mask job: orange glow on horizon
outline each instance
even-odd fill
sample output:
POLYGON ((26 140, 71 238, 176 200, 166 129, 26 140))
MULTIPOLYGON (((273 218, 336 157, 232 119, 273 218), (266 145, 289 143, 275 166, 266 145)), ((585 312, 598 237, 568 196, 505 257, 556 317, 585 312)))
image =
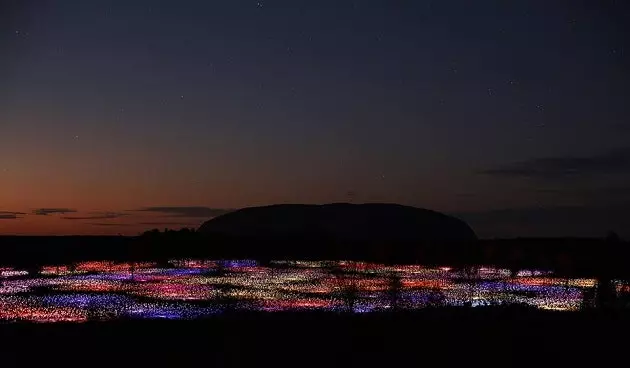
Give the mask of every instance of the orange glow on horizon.
MULTIPOLYGON (((145 231, 157 228, 161 230, 165 228, 178 229, 185 227, 197 228, 207 219, 197 218, 166 217, 162 213, 130 212, 123 212, 124 215, 113 219, 85 219, 75 220, 67 219, 63 217, 86 217, 93 216, 93 212, 82 212, 63 214, 37 215, 32 214, 18 215, 18 219, 0 219, 0 235, 23 235, 46 236, 79 235, 119 235, 132 236, 140 234, 145 231)), ((97 211, 102 214, 109 211, 97 211)), ((20 211, 25 213, 28 211, 20 211)))

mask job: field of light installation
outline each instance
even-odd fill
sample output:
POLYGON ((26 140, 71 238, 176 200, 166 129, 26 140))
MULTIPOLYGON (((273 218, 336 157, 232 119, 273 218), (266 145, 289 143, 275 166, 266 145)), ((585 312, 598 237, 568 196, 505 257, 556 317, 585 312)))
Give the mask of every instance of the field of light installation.
MULTIPOLYGON (((444 267, 431 268, 415 265, 386 265, 345 261, 323 262, 277 261, 263 266, 252 260, 229 261, 173 260, 169 268, 160 268, 151 263, 119 264, 108 262, 84 262, 69 268, 65 266, 43 267, 37 277, 30 276, 27 272, 9 268, 1 268, 0 305, 0 319, 7 321, 29 321, 40 322, 130 319, 196 319, 236 310, 257 311, 321 311, 361 313, 394 310, 414 310, 429 307, 453 306, 526 305, 542 309, 574 311, 586 306, 597 285, 597 280, 557 278, 547 271, 521 271, 515 277, 506 269, 481 268, 472 273, 444 267)), ((616 282, 617 293, 626 293, 627 286, 621 282, 616 282)))

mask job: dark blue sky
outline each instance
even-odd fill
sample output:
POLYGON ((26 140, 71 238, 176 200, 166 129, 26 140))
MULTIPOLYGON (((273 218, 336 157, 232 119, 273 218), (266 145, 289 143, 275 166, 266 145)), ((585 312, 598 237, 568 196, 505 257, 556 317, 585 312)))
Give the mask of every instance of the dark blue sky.
MULTIPOLYGON (((135 232, 148 222, 124 211, 152 207, 204 207, 220 209, 284 202, 397 202, 464 215, 481 235, 529 235, 542 227, 522 220, 523 211, 561 212, 579 205, 586 217, 562 229, 564 235, 583 234, 590 215, 630 202, 630 167, 628 6, 620 1, 403 1, 235 1, 63 1, 2 1, 0 31, 0 213, 6 213, 0 232, 66 233, 135 232), (108 225, 31 214, 42 208, 70 209, 87 213, 126 213, 122 218, 107 215, 108 225), (508 209, 515 219, 504 225, 491 210, 508 209)), ((609 224, 602 224, 588 231, 598 233, 609 224)))

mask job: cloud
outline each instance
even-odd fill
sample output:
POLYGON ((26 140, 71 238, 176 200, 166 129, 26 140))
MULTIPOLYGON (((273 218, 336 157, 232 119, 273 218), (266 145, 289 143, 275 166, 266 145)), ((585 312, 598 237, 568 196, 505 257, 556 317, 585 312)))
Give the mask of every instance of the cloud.
POLYGON ((231 209, 224 209, 194 206, 162 206, 160 207, 147 207, 135 210, 136 211, 161 213, 173 217, 203 218, 210 218, 219 216, 234 210, 231 209))
POLYGON ((112 223, 88 223, 88 225, 96 226, 109 227, 122 227, 133 226, 130 224, 112 223))
POLYGON ((127 216, 130 214, 111 212, 92 212, 91 215, 87 216, 72 216, 62 217, 62 219, 71 220, 86 220, 107 219, 113 219, 125 216, 127 216))
POLYGON ((21 216, 25 215, 26 214, 22 212, 4 211, 0 211, 0 220, 13 220, 21 218, 21 216))
POLYGON ((157 226, 196 226, 195 224, 179 222, 142 222, 137 224, 140 224, 138 225, 157 226))
POLYGON ((20 219, 26 213, 21 212, 9 211, 0 211, 0 220, 9 220, 20 219))
POLYGON ((40 208, 32 211, 33 215, 43 215, 43 216, 51 214, 59 214, 72 213, 76 213, 77 211, 73 209, 65 208, 40 208))
POLYGON ((614 203, 630 199, 630 183, 619 183, 623 185, 607 186, 586 186, 578 187, 566 185, 555 188, 542 188, 534 189, 535 193, 544 195, 548 198, 551 198, 576 201, 574 203, 591 203, 595 204, 614 203))
POLYGON ((479 171, 481 174, 508 177, 524 177, 549 179, 558 178, 573 177, 582 175, 605 174, 624 174, 630 172, 630 148, 620 148, 599 155, 576 157, 545 157, 512 163, 501 167, 479 171))

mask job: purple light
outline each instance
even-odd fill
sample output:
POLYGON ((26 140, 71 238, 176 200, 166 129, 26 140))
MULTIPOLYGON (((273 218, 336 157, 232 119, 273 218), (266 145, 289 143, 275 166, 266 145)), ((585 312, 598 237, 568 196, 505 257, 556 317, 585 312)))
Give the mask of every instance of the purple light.
POLYGON ((217 262, 219 265, 228 268, 235 268, 252 267, 256 267, 258 266, 258 262, 254 260, 224 260, 217 262))

